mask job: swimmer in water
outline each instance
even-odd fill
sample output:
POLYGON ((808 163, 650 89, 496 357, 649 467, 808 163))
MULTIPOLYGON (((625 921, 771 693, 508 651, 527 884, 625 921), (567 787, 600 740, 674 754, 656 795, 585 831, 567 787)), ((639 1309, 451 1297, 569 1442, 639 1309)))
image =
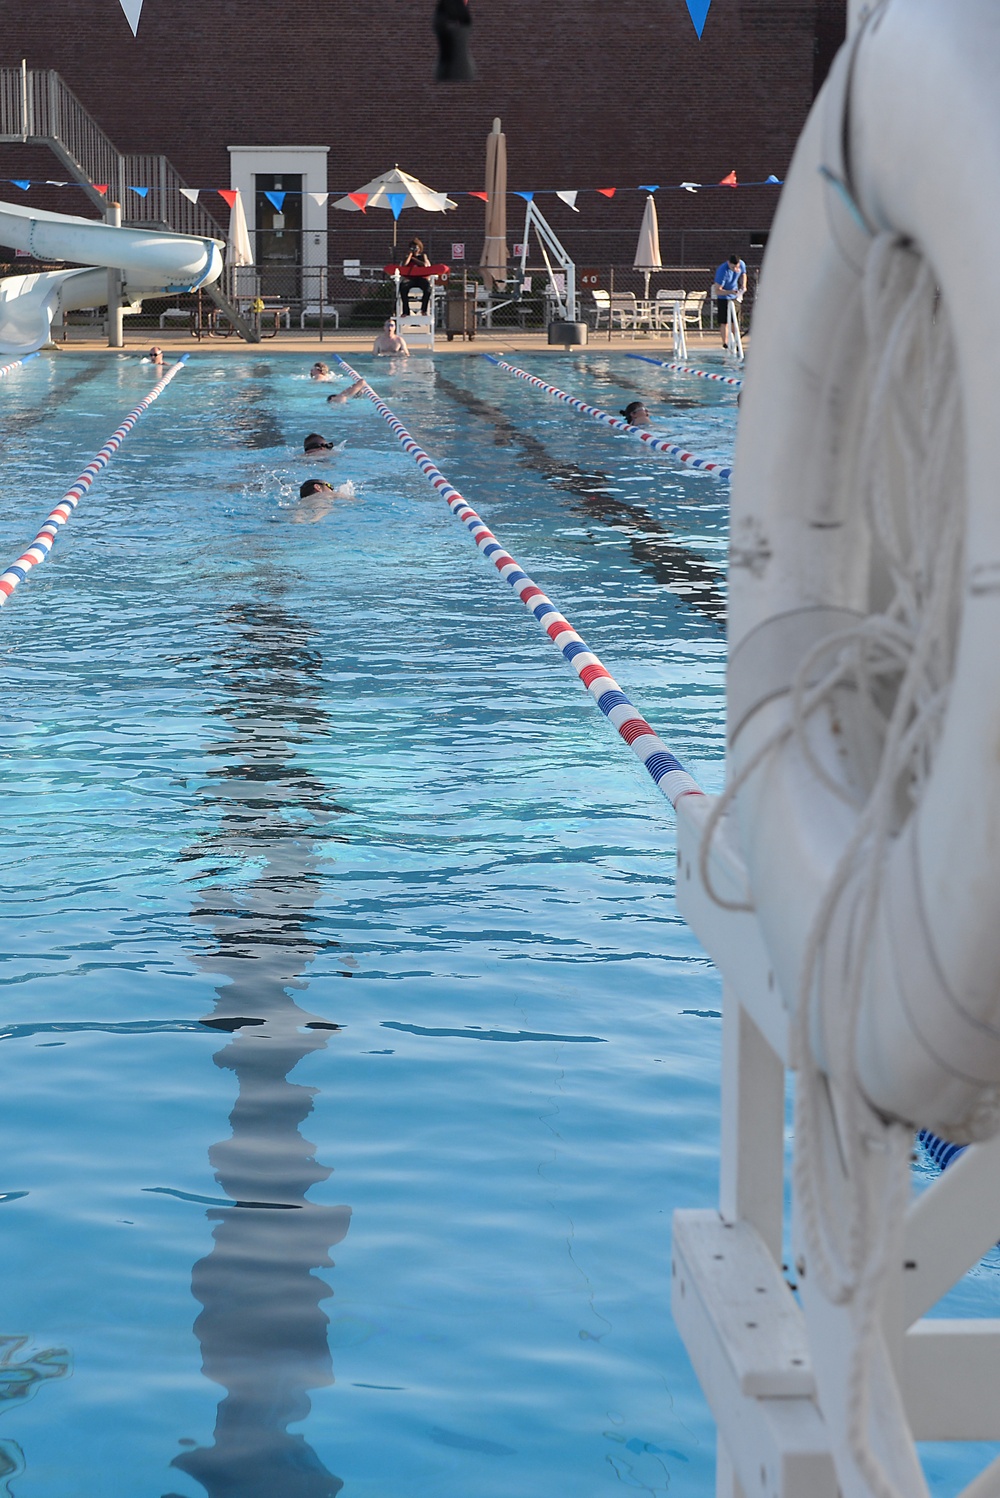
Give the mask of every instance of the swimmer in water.
POLYGON ((327 397, 327 402, 331 404, 343 404, 350 399, 359 397, 364 393, 365 383, 364 379, 359 379, 346 390, 331 395, 327 397))
POLYGON ((311 433, 304 437, 303 450, 306 455, 317 453, 326 453, 334 450, 334 444, 319 434, 311 433))
POLYGON ((373 353, 377 355, 390 354, 409 355, 409 349, 404 339, 398 334, 396 320, 393 316, 384 323, 383 328, 376 337, 373 347, 373 353))
POLYGON ((639 401, 632 401, 619 413, 629 425, 636 427, 649 428, 652 424, 650 416, 645 404, 639 401))
POLYGON ((310 378, 314 380, 325 381, 330 381, 333 377, 328 365, 320 361, 316 361, 310 369, 310 378))
POLYGON ((335 487, 326 481, 311 479, 304 482, 300 487, 298 504, 290 511, 290 520, 294 523, 314 523, 325 517, 331 510, 336 501, 355 497, 354 486, 350 483, 335 487))
POLYGON ((157 346, 151 347, 147 356, 150 363, 157 366, 163 366, 164 362, 164 358, 162 350, 157 346))

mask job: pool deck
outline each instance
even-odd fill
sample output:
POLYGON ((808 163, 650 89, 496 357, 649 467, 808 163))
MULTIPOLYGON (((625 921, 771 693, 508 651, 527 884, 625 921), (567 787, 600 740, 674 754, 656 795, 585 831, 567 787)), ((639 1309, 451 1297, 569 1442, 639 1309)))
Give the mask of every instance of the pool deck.
MULTIPOLYGON (((353 354, 371 352, 375 328, 325 332, 321 341, 317 330, 282 330, 276 337, 265 337, 260 344, 248 344, 238 337, 195 339, 189 332, 172 329, 138 329, 126 327, 124 351, 144 350, 155 343, 169 354, 211 349, 212 355, 289 352, 321 355, 334 353, 353 354)), ((511 352, 579 353, 582 346, 549 346, 545 330, 492 329, 478 331, 474 339, 466 341, 457 335, 452 343, 442 334, 438 335, 434 356, 511 352)), ((625 352, 647 352, 668 359, 672 352, 672 337, 668 334, 623 333, 616 329, 611 339, 604 329, 592 333, 587 348, 625 352)), ((106 338, 85 337, 86 329, 72 328, 69 340, 48 346, 46 352, 118 353, 122 351, 108 348, 106 338)), ((718 331, 687 333, 689 359, 706 351, 719 352, 721 347, 718 331)), ((430 350, 414 347, 412 357, 424 356, 430 350)))

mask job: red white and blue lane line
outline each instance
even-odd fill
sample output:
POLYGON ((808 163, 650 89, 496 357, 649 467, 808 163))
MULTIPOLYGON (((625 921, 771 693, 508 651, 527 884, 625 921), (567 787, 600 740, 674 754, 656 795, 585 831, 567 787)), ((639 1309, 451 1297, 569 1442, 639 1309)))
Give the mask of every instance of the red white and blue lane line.
POLYGON ((484 358, 498 367, 516 376, 597 421, 628 434, 656 452, 664 453, 692 469, 707 473, 720 480, 728 481, 732 474, 732 467, 699 456, 666 438, 658 437, 643 429, 632 426, 628 423, 582 401, 545 382, 533 375, 490 354, 484 354, 484 358))
MULTIPOLYGON (((574 670, 594 700, 674 807, 683 795, 703 794, 700 787, 640 713, 597 657, 552 602, 502 546, 477 513, 456 490, 366 381, 363 390, 403 447, 458 520, 468 529, 481 553, 490 560, 574 670)), ((362 378, 340 355, 333 355, 353 380, 362 378)))
POLYGON ((659 360, 649 356, 645 356, 634 353, 627 353, 626 356, 632 359, 644 362, 675 372, 681 373, 715 382, 738 389, 742 388, 743 382, 741 378, 705 371, 692 366, 659 360))
POLYGON ((57 536, 96 477, 109 462, 137 422, 185 364, 189 355, 183 354, 146 396, 129 414, 87 466, 72 487, 49 515, 37 536, 25 552, 0 575, 0 607, 4 606, 11 595, 32 568, 44 561, 51 550, 57 536))
POLYGON ((27 354, 20 358, 5 365, 0 365, 0 379, 8 375, 33 358, 38 357, 38 351, 27 354))

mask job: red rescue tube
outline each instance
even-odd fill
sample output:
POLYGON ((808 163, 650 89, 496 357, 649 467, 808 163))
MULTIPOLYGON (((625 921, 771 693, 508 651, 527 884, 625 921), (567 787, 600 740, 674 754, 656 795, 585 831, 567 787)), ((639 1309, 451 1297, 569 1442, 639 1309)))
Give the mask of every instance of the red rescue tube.
POLYGON ((437 264, 425 266, 415 265, 404 267, 402 265, 388 264, 383 267, 386 274, 392 276, 398 271, 402 277, 415 279, 436 276, 442 279, 446 279, 450 272, 450 266, 445 264, 437 264))

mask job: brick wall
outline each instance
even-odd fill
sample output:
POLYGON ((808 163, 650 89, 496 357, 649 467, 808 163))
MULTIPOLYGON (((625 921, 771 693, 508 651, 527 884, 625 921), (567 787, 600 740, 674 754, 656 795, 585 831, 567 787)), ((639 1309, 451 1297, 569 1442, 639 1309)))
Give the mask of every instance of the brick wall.
MULTIPOLYGON (((56 68, 121 150, 164 152, 191 185, 229 186, 228 145, 330 144, 330 187, 354 188, 397 161, 433 186, 454 192, 482 187, 485 136, 497 114, 507 133, 511 188, 593 188, 695 180, 713 184, 733 168, 744 181, 784 174, 806 112, 844 26, 844 0, 714 0, 699 42, 683 0, 651 0, 628 8, 611 0, 472 0, 472 47, 481 75, 474 84, 438 85, 432 81, 437 48, 430 28, 433 0, 383 0, 380 5, 306 0, 146 0, 138 39, 133 39, 117 0, 5 0, 0 64, 56 68)), ((673 261, 683 248, 688 261, 748 248, 747 230, 768 228, 777 197, 773 188, 658 194, 664 258, 673 261)), ((579 215, 549 197, 540 204, 581 264, 631 261, 644 200, 634 191, 608 200, 592 192, 581 196, 579 215)), ((330 259, 353 253, 381 256, 390 216, 330 214, 330 259)), ((479 259, 483 204, 463 198, 459 210, 430 229, 441 250, 452 238, 468 240, 470 258, 479 259)), ((23 147, 2 147, 0 175, 59 175, 49 160, 39 173, 23 147)), ((82 194, 21 199, 86 214, 82 194)), ((518 214, 511 202, 509 240, 518 239, 518 214)), ((416 232, 416 217, 406 217, 403 232, 416 232)))

